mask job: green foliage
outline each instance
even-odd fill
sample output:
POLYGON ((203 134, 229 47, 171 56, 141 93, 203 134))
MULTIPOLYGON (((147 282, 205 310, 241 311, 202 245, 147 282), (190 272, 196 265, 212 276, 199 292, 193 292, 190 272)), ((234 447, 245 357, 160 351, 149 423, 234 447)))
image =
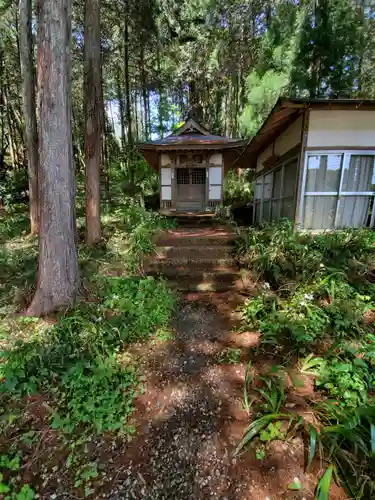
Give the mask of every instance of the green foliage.
POLYGON ((254 280, 262 280, 263 284, 259 295, 248 300, 243 309, 243 316, 248 326, 257 328, 263 333, 262 342, 275 344, 291 342, 299 351, 307 350, 308 346, 320 340, 336 340, 362 337, 369 329, 364 320, 364 313, 372 307, 372 297, 375 297, 373 285, 367 280, 367 271, 374 254, 374 233, 368 230, 348 230, 330 234, 314 235, 294 231, 291 223, 283 220, 280 224, 267 226, 259 230, 251 229, 242 235, 237 243, 237 250, 239 257, 251 270, 254 280))
POLYGON ((75 487, 77 488, 84 487, 84 496, 86 497, 90 495, 94 491, 90 487, 91 480, 95 479, 99 476, 97 465, 95 462, 91 462, 83 465, 84 466, 79 467, 76 473, 75 487))
POLYGON ((28 198, 27 191, 28 193, 28 181, 27 170, 23 169, 18 170, 6 170, 4 177, 0 183, 0 198, 6 208, 10 208, 17 204, 26 202, 28 198))
POLYGON ((266 428, 260 432, 259 437, 260 440, 264 442, 268 442, 274 440, 281 440, 285 438, 286 433, 282 428, 282 424, 279 420, 275 422, 270 422, 266 428))
POLYGON ((300 43, 296 56, 293 62, 293 71, 292 75, 293 89, 298 92, 306 89, 311 97, 336 96, 351 96, 350 92, 357 76, 361 23, 359 12, 354 3, 349 0, 323 0, 317 3, 307 4, 304 19, 301 26, 300 43), (331 48, 328 52, 326 49, 328 43, 331 48), (312 38, 315 43, 311 43, 312 38))
POLYGON ((354 408, 367 403, 368 399, 369 381, 370 376, 367 364, 362 359, 356 359, 352 362, 345 360, 344 361, 334 358, 321 367, 319 378, 317 380, 317 386, 322 388, 328 392, 329 396, 338 400, 343 407, 352 407, 354 408))
POLYGON ((127 426, 127 420, 133 409, 133 402, 138 385, 137 371, 131 362, 122 359, 120 349, 129 342, 148 339, 160 327, 167 324, 175 303, 172 294, 163 281, 145 278, 106 278, 103 283, 103 301, 99 304, 82 305, 61 318, 56 325, 36 332, 27 342, 19 341, 11 348, 1 353, 4 360, 1 372, 3 380, 1 390, 19 394, 43 393, 51 400, 56 411, 53 417, 53 426, 62 428, 66 432, 73 432, 78 428, 85 428, 100 432, 107 430, 132 432, 131 427, 127 426))
POLYGON ((317 500, 329 500, 329 492, 331 484, 334 467, 331 463, 322 476, 319 480, 317 488, 316 497, 317 500))
POLYGON ((4 468, 13 471, 17 471, 21 468, 20 461, 20 456, 16 455, 11 458, 10 456, 6 455, 1 455, 0 458, 0 468, 4 468))
MULTIPOLYGON (((310 412, 314 414, 316 424, 312 425, 304 416, 299 416, 297 411, 287 409, 288 396, 285 392, 283 385, 275 381, 283 379, 285 372, 278 373, 265 377, 259 377, 257 384, 274 379, 274 383, 268 383, 265 387, 253 389, 257 394, 253 408, 253 415, 252 420, 236 450, 237 454, 254 441, 256 453, 265 447, 259 447, 258 442, 266 443, 274 439, 286 439, 288 432, 295 434, 297 431, 309 437, 309 450, 307 466, 310 466, 318 451, 329 464, 329 470, 337 469, 344 480, 353 498, 363 499, 371 498, 375 490, 375 479, 372 467, 375 450, 375 428, 374 424, 375 410, 373 402, 369 400, 365 403, 357 399, 357 408, 347 404, 343 398, 338 398, 337 402, 311 401, 310 412)), ((330 473, 323 475, 318 484, 318 491, 327 492, 331 481, 330 473)))
POLYGON ((251 385, 245 376, 244 405, 252 415, 252 421, 237 448, 238 453, 251 442, 266 442, 281 430, 287 434, 290 429, 309 436, 308 467, 317 454, 329 464, 318 483, 317 498, 327 499, 334 472, 344 481, 352 498, 364 499, 373 497, 375 490, 375 479, 373 471, 375 439, 373 390, 375 386, 375 339, 366 313, 374 310, 375 291, 371 279, 374 256, 374 232, 369 230, 351 230, 315 235, 294 231, 290 223, 283 221, 277 225, 266 226, 258 230, 251 229, 241 236, 237 248, 239 257, 252 273, 257 286, 258 295, 248 299, 243 308, 244 328, 257 328, 262 332, 261 345, 266 352, 269 344, 281 351, 286 366, 280 371, 264 377, 251 378, 251 385), (305 420, 305 413, 298 417, 298 411, 289 411, 288 399, 290 390, 284 390, 284 380, 287 375, 293 383, 295 352, 305 355, 297 364, 299 371, 306 377, 313 376, 318 393, 306 398, 305 404, 314 415, 314 425, 305 420), (250 404, 251 392, 254 396, 250 404))
POLYGON ((218 359, 219 363, 224 364, 236 364, 240 362, 241 358, 241 349, 227 347, 219 355, 218 359))
POLYGON ((260 447, 259 447, 255 449, 256 458, 257 460, 262 461, 265 459, 266 455, 266 453, 264 449, 260 447))
POLYGON ((262 403, 260 404, 260 408, 263 412, 268 413, 272 413, 276 414, 280 412, 281 408, 285 402, 285 394, 284 387, 285 383, 283 377, 277 374, 273 376, 269 376, 259 377, 259 381, 263 384, 264 387, 254 389, 256 390, 262 398, 262 403))
POLYGON ((302 485, 299 479, 300 478, 294 478, 293 482, 288 485, 288 489, 292 491, 300 491, 302 489, 302 485))
POLYGON ((108 358, 77 362, 64 373, 61 379, 60 391, 57 395, 57 407, 59 408, 52 421, 52 428, 62 428, 64 432, 71 433, 81 425, 92 425, 96 432, 115 431, 123 431, 132 432, 131 428, 125 425, 128 418, 134 410, 133 403, 136 388, 138 384, 136 370, 130 366, 122 366, 117 357, 113 356, 108 358))
POLYGON ((262 431, 271 423, 279 422, 277 421, 282 420, 288 420, 290 425, 294 420, 292 415, 288 413, 276 413, 272 414, 266 414, 260 417, 253 420, 246 430, 242 439, 235 451, 235 455, 239 453, 254 439, 259 436, 262 431))
MULTIPOLYGON (((317 441, 309 455, 314 456, 316 450, 322 450, 326 459, 330 462, 331 469, 337 468, 353 498, 364 499, 372 497, 375 491, 375 480, 373 470, 373 464, 375 445, 375 436, 373 432, 373 424, 375 416, 375 409, 373 403, 350 409, 328 403, 320 403, 316 409, 316 415, 319 419, 320 425, 317 432, 311 425, 309 429, 310 443, 317 441)), ((327 491, 330 482, 326 477, 327 482, 322 481, 326 486, 323 490, 327 491)))
POLYGON ((246 169, 238 173, 232 170, 228 173, 224 180, 223 188, 224 204, 227 205, 232 205, 239 202, 248 202, 252 200, 253 192, 253 184, 250 180, 250 171, 246 169))
POLYGON ((254 136, 276 102, 278 97, 284 92, 289 82, 287 73, 275 71, 273 68, 264 73, 261 77, 255 69, 247 78, 246 84, 248 91, 248 97, 247 95, 248 104, 241 117, 242 126, 247 135, 254 136))
MULTIPOLYGON (((17 477, 10 477, 8 481, 5 481, 4 474, 0 471, 0 496, 5 500, 33 500, 35 497, 35 492, 28 484, 24 484, 21 488, 17 485, 17 477)), ((16 472, 20 470, 21 466, 21 458, 19 454, 12 456, 6 455, 0 455, 0 469, 8 472, 16 472)))
POLYGON ((142 270, 144 256, 153 252, 155 248, 153 237, 155 233, 169 228, 174 227, 174 222, 156 212, 149 211, 133 201, 129 199, 126 204, 114 212, 115 216, 119 217, 121 224, 126 232, 127 247, 126 254, 126 265, 128 270, 133 273, 142 270))
POLYGON ((147 338, 154 332, 157 327, 166 326, 175 304, 175 299, 166 282, 162 280, 156 280, 151 277, 137 280, 135 279, 113 278, 107 280, 107 285, 105 295, 104 306, 115 313, 109 323, 117 326, 119 333, 124 326, 127 332, 126 337, 127 341, 141 340, 147 338))

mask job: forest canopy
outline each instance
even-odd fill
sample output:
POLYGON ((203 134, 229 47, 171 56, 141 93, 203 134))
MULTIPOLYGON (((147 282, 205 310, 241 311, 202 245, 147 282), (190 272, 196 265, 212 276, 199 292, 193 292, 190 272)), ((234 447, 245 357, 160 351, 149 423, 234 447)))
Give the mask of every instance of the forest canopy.
MULTIPOLYGON (((122 145, 166 134, 184 118, 189 108, 198 102, 202 109, 202 120, 214 132, 234 137, 253 135, 279 94, 309 97, 373 97, 375 93, 375 75, 371 70, 375 55, 375 4, 366 0, 178 0, 122 0, 110 1, 102 0, 101 5, 101 54, 106 133, 108 138, 107 153, 111 158, 118 144, 112 142, 111 135, 115 132, 122 145)), ((23 165, 23 122, 21 108, 21 87, 18 1, 1 0, 0 68, 1 90, 1 150, 7 164, 23 165)), ((75 153, 78 160, 83 149, 83 70, 84 1, 74 1, 72 14, 73 78, 73 125, 75 153)), ((33 13, 33 30, 37 24, 36 9, 33 13)))

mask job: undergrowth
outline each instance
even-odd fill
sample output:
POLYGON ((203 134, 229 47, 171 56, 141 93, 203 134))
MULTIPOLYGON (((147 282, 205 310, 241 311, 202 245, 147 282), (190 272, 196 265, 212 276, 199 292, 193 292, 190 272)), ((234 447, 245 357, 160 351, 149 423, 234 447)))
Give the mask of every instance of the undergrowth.
POLYGON ((285 439, 299 432, 309 439, 309 467, 318 452, 327 465, 317 487, 317 498, 328 498, 331 481, 338 476, 354 499, 371 498, 375 495, 374 461, 375 457, 375 347, 374 324, 375 292, 374 279, 375 233, 366 229, 341 231, 316 235, 295 231, 291 222, 283 221, 278 224, 243 232, 237 243, 238 258, 251 272, 254 284, 248 299, 242 309, 243 327, 257 329, 261 334, 259 352, 277 354, 285 361, 265 377, 256 376, 250 366, 247 371, 244 399, 246 409, 254 416, 236 452, 243 451, 245 446, 252 442, 256 451, 269 439, 285 439), (290 410, 289 395, 294 391, 285 383, 289 379, 296 383, 295 371, 306 377, 312 377, 315 391, 304 399, 314 420, 306 419, 306 411, 290 410))
MULTIPOLYGON (((125 205, 103 216, 103 241, 94 248, 79 245, 79 258, 88 300, 81 300, 74 309, 45 320, 26 317, 19 313, 25 308, 33 293, 36 274, 37 240, 27 235, 27 218, 23 212, 6 213, 0 222, 0 239, 3 243, 0 254, 0 398, 2 405, 0 412, 0 444, 6 458, 16 456, 22 463, 22 428, 17 428, 17 421, 22 419, 14 410, 36 400, 50 430, 64 437, 65 446, 79 440, 84 448, 86 441, 109 433, 118 438, 132 435, 135 431, 131 418, 135 399, 143 390, 139 361, 130 351, 129 347, 136 342, 140 343, 167 331, 170 317, 175 305, 175 297, 164 280, 142 276, 143 258, 154 249, 153 234, 170 226, 170 222, 157 214, 149 212, 129 200, 125 205), (8 432, 12 437, 9 442, 6 437, 8 432)), ((24 500, 34 498, 35 492, 28 483, 23 482, 18 470, 12 470, 0 459, 0 495, 24 500)), ((90 484, 98 476, 97 463, 83 463, 77 458, 74 463, 76 474, 74 485, 85 496, 91 493, 90 484)), ((26 423, 30 427, 30 416, 26 413, 26 423)), ((37 432, 28 428, 29 433, 37 432)))

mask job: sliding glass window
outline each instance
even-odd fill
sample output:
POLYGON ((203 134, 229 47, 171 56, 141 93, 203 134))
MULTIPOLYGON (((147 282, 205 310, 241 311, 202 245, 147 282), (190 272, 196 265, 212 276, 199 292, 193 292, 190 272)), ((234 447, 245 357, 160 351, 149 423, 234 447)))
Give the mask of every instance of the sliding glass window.
POLYGON ((346 152, 341 154, 336 153, 312 154, 307 154, 305 163, 303 203, 301 205, 301 212, 304 228, 320 230, 352 227, 373 226, 373 221, 374 185, 374 153, 360 152, 346 152))
POLYGON ((296 190, 298 163, 298 159, 295 158, 280 166, 276 167, 274 171, 258 178, 255 185, 255 200, 254 223, 258 224, 263 222, 276 221, 283 217, 287 217, 294 220, 295 212, 296 190))

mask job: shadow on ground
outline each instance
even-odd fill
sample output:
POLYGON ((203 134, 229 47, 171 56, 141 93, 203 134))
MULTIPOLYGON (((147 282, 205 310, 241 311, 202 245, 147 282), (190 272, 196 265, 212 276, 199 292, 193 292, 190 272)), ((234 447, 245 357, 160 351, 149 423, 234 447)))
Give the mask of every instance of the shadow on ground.
MULTIPOLYGON (((236 320, 231 313, 239 298, 236 294, 221 294, 192 294, 185 296, 173 323, 175 339, 166 343, 152 346, 146 353, 144 345, 134 349, 134 353, 141 356, 146 378, 146 393, 138 398, 136 415, 137 435, 127 446, 118 448, 113 459, 113 450, 107 450, 102 457, 111 456, 113 461, 113 476, 103 491, 111 499, 185 500, 192 499, 254 500, 279 499, 313 499, 318 470, 308 474, 304 473, 304 446, 300 437, 287 442, 273 442, 270 452, 264 460, 257 460, 254 453, 249 451, 239 457, 234 457, 234 451, 249 421, 249 417, 242 408, 243 388, 246 365, 246 353, 242 363, 231 365, 218 364, 218 353, 232 343, 232 330, 236 320), (303 491, 292 492, 287 488, 296 476, 303 484, 303 491)), ((331 499, 345 498, 339 494, 332 491, 331 499)))

